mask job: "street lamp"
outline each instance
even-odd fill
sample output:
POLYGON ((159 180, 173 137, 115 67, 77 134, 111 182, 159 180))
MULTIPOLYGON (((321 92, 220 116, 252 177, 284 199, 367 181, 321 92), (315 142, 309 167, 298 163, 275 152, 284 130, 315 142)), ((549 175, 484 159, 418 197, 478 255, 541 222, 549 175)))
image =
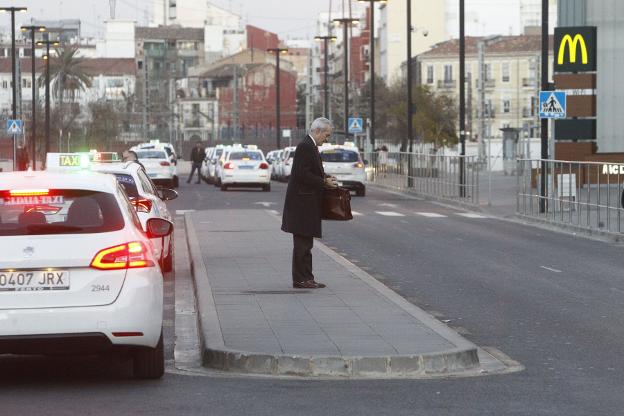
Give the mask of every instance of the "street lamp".
POLYGON ((370 101, 369 105, 370 109, 369 123, 370 127, 370 139, 371 147, 374 151, 375 145, 375 122, 374 124, 375 116, 375 77, 375 26, 374 7, 376 3, 386 4, 388 0, 357 0, 362 3, 369 3, 370 15, 369 38, 370 44, 369 48, 370 64, 370 101))
POLYGON ((276 47, 278 48, 271 48, 267 49, 267 52, 276 54, 276 119, 276 140, 277 148, 280 149, 281 145, 280 110, 280 55, 288 53, 288 49, 282 48, 276 47))
MULTIPOLYGON (((12 116, 13 120, 17 119, 17 109, 16 105, 17 101, 17 91, 16 68, 16 56, 15 33, 15 12, 27 12, 27 7, 1 7, 0 12, 7 12, 11 13, 11 19, 12 53, 11 58, 12 56, 12 116)), ((16 171, 16 137, 14 133, 13 138, 13 170, 16 171)))
POLYGON ((459 177, 460 185, 460 197, 465 197, 466 193, 465 186, 466 181, 465 168, 465 157, 466 153, 465 142, 466 129, 465 104, 465 9, 464 0, 459 0, 459 71, 460 75, 459 82, 460 86, 459 107, 460 146, 460 179, 459 177))
POLYGON ((31 145, 32 165, 32 169, 36 170, 36 95, 35 62, 35 33, 40 32, 45 32, 46 28, 43 26, 37 26, 31 25, 29 26, 22 26, 20 31, 25 32, 30 31, 31 39, 31 65, 32 77, 31 81, 32 99, 32 128, 31 145))
MULTIPOLYGON (((541 72, 541 87, 544 92, 550 89, 549 82, 549 34, 549 0, 542 0, 542 49, 541 72)), ((546 170, 547 168, 545 160, 548 159, 548 119, 541 119, 541 161, 540 203, 539 207, 540 213, 546 213, 546 170)))
POLYGON ((356 25, 359 23, 358 19, 352 18, 337 18, 332 21, 343 26, 343 48, 344 62, 343 66, 344 82, 344 137, 346 142, 348 138, 348 129, 349 107, 348 98, 349 100, 348 83, 349 70, 348 43, 348 27, 352 25, 356 25))
POLYGON ((328 73, 329 72, 328 57, 329 41, 336 42, 336 36, 328 35, 330 36, 315 36, 315 40, 324 42, 324 117, 329 119, 329 90, 328 73))
POLYGON ((46 53, 43 58, 45 60, 46 74, 45 80, 46 84, 45 97, 45 127, 46 131, 45 152, 46 156, 50 149, 50 72, 49 68, 50 56, 50 46, 58 46, 60 43, 57 41, 51 41, 48 39, 36 42, 37 46, 46 46, 46 53))
POLYGON ((407 81, 407 130, 409 147, 408 152, 408 187, 413 187, 412 165, 413 139, 413 122, 412 118, 413 110, 412 75, 412 67, 411 63, 412 55, 412 34, 411 9, 411 0, 407 0, 407 57, 406 61, 407 65, 406 67, 407 81))

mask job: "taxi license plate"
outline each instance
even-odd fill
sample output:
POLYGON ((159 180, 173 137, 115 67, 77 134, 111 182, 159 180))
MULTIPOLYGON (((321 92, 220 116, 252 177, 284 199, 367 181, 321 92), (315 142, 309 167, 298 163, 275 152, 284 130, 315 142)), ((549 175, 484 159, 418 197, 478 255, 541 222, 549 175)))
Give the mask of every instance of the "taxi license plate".
POLYGON ((69 271, 65 270, 32 270, 28 271, 0 271, 0 292, 17 291, 41 291, 68 290, 70 286, 69 275, 69 271))
POLYGON ((245 170, 253 169, 253 166, 249 166, 243 165, 244 166, 239 166, 239 169, 247 169, 245 170))

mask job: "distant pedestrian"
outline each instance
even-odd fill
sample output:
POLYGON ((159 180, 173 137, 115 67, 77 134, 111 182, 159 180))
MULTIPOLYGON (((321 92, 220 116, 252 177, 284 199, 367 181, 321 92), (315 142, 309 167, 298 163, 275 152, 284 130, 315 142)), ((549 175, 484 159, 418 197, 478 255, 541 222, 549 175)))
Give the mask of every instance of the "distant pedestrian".
POLYGON ((332 123, 327 118, 319 118, 314 120, 310 128, 310 133, 298 145, 296 149, 291 173, 287 189, 283 213, 282 230, 293 235, 292 279, 294 288, 303 289, 313 289, 327 287, 323 284, 315 281, 312 271, 312 257, 313 239, 322 237, 322 196, 324 188, 337 188, 337 181, 335 177, 325 175, 318 147, 327 141, 331 137, 333 129, 332 123))
POLYGON ((21 145, 17 148, 16 159, 16 166, 18 171, 25 171, 28 169, 29 161, 29 157, 28 153, 23 145, 21 145))
POLYGON ((378 160, 380 168, 380 172, 384 174, 384 178, 385 177, 387 172, 388 156, 388 150, 387 146, 383 145, 380 150, 378 154, 378 160))
POLYGON ((190 161, 192 162, 192 169, 190 174, 187 180, 187 183, 190 183, 195 172, 197 169, 197 180, 196 184, 199 184, 201 181, 201 170, 202 164, 206 156, 205 151, 200 141, 196 142, 196 146, 192 149, 190 157, 190 161))

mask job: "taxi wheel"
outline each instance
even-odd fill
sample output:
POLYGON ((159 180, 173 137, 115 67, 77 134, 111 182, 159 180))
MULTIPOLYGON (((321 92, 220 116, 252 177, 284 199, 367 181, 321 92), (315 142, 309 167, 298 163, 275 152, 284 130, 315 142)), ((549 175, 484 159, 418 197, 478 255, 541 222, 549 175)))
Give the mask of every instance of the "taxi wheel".
POLYGON ((361 188, 361 189, 356 190, 356 196, 360 197, 364 197, 366 193, 365 188, 361 188))
POLYGON ((228 187, 226 185, 222 184, 220 187, 220 190, 223 191, 227 191, 228 187))
POLYGON ((154 348, 144 347, 136 351, 133 358, 134 369, 134 377, 140 379, 157 379, 162 377, 164 373, 164 350, 162 330, 157 346, 154 348))
POLYGON ((263 192, 270 192, 271 190, 271 185, 269 184, 265 185, 264 184, 262 188, 263 192))

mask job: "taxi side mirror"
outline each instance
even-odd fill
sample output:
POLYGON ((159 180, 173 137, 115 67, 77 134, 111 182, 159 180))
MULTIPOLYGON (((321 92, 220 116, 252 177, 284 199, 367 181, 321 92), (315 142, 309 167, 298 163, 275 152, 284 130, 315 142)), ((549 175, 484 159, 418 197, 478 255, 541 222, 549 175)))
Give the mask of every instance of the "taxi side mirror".
POLYGON ((146 227, 146 231, 149 238, 157 238, 169 236, 173 231, 174 227, 173 223, 167 220, 160 218, 151 218, 147 220, 146 227))
POLYGON ((167 201, 176 199, 178 197, 178 193, 174 190, 166 188, 160 188, 159 191, 159 196, 163 201, 167 201))

